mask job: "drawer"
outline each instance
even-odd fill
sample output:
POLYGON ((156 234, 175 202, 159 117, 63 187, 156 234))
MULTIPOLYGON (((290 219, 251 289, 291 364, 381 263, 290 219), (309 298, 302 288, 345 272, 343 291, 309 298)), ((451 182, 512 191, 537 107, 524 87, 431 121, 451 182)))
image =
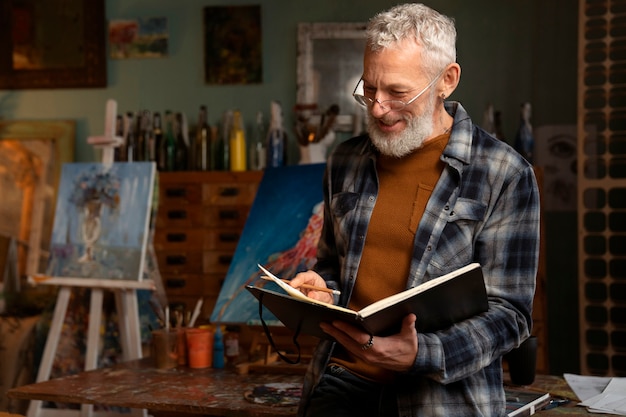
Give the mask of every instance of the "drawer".
POLYGON ((239 240, 241 236, 241 229, 237 228, 221 228, 217 229, 207 229, 204 235, 203 248, 206 250, 229 250, 233 252, 235 251, 239 240))
POLYGON ((205 251, 203 254, 203 273, 210 274, 221 274, 226 275, 234 255, 234 251, 205 251))
POLYGON ((158 250, 165 250, 169 251, 176 250, 182 251, 193 250, 225 250, 234 251, 241 235, 241 230, 237 228, 201 229, 196 228, 178 229, 169 228, 166 230, 156 230, 154 238, 154 247, 158 250))
POLYGON ((236 206, 224 205, 222 206, 207 206, 203 208, 202 215, 202 224, 206 227, 230 227, 243 228, 250 210, 250 206, 236 206))
POLYGON ((192 251, 180 251, 162 250, 157 252, 157 257, 161 275, 176 274, 220 274, 225 276, 227 273, 234 254, 234 250, 192 251))
POLYGON ((203 275, 195 274, 167 274, 162 276, 165 289, 168 295, 199 296, 205 296, 218 297, 225 276, 217 274, 207 274, 203 275))
POLYGON ((156 250, 179 250, 183 251, 192 250, 202 250, 204 246, 205 236, 206 232, 201 229, 194 228, 184 229, 167 228, 166 230, 162 229, 156 229, 154 237, 154 246, 156 250))
POLYGON ((175 250, 162 250, 157 252, 157 258, 160 271, 162 275, 171 274, 183 274, 188 273, 195 274, 199 274, 203 272, 203 253, 199 250, 195 251, 175 250))
POLYGON ((197 183, 178 183, 174 184, 159 184, 159 205, 174 207, 178 205, 195 204, 201 203, 202 199, 202 185, 197 183))
POLYGON ((204 208, 199 204, 185 204, 175 204, 161 205, 158 210, 156 224, 156 230, 172 227, 176 228, 197 227, 203 226, 204 208))
POLYGON ((204 284, 202 280, 202 275, 192 274, 178 274, 169 273, 165 274, 162 274, 162 279, 165 290, 168 295, 204 295, 203 290, 204 284))
POLYGON ((203 204, 218 205, 251 205, 254 199, 257 187, 257 183, 206 183, 202 185, 202 198, 203 204))

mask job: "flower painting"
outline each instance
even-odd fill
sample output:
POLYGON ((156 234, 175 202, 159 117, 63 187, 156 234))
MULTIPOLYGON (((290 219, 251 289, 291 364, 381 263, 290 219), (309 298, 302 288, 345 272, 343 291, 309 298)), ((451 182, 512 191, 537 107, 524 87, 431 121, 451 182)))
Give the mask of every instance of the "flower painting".
POLYGON ((52 235, 47 275, 58 277, 141 280, 148 236, 155 170, 154 163, 145 163, 115 163, 111 166, 95 163, 78 163, 64 164, 62 170, 52 235))

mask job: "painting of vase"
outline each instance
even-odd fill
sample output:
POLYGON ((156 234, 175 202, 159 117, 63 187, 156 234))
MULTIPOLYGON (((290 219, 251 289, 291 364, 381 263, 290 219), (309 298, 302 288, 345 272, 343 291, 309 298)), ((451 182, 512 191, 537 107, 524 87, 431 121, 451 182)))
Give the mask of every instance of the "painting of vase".
POLYGON ((155 180, 155 164, 148 162, 114 163, 108 166, 100 163, 67 163, 63 165, 57 198, 48 265, 46 274, 55 277, 90 278, 128 280, 142 280, 146 249, 150 232, 150 219, 155 180))
MULTIPOLYGON (((244 288, 249 284, 256 284, 261 274, 257 264, 261 264, 277 276, 289 279, 297 273, 311 268, 316 262, 317 245, 320 237, 323 223, 323 192, 322 188, 325 163, 289 166, 266 169, 258 189, 217 301, 211 316, 211 323, 260 325, 258 301, 244 288)), ((263 318, 269 325, 282 325, 269 311, 264 308, 263 318)), ((270 287, 276 284, 263 281, 262 285, 270 287)))

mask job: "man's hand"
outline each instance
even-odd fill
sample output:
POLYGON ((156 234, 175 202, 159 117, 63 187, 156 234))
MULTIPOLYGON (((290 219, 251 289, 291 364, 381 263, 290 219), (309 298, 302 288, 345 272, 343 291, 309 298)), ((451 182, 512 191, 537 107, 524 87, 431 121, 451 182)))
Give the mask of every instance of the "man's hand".
POLYGON ((397 334, 386 337, 373 337, 371 346, 366 348, 370 339, 370 335, 345 322, 321 323, 322 330, 333 337, 351 353, 376 366, 394 371, 406 371, 413 365, 418 351, 417 332, 415 328, 416 315, 410 314, 403 319, 401 331, 397 334))
POLYGON ((322 291, 318 291, 300 287, 304 284, 311 285, 317 287, 326 288, 326 284, 324 280, 320 275, 313 271, 300 272, 289 282, 291 286, 300 290, 304 294, 313 299, 331 304, 335 303, 333 297, 330 293, 322 291))

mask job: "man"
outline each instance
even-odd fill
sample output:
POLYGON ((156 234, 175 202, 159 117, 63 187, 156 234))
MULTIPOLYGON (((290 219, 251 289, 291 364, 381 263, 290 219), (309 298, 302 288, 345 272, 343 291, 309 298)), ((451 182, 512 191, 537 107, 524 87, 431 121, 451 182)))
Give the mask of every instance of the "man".
POLYGON ((373 337, 343 322, 324 323, 321 328, 338 342, 320 342, 306 376, 299 416, 505 416, 501 356, 529 337, 539 242, 539 197, 532 168, 515 150, 474 125, 460 103, 443 101, 455 90, 460 78, 460 67, 456 62, 456 31, 452 20, 421 4, 405 4, 376 15, 368 25, 363 74, 353 96, 368 109, 368 134, 341 143, 328 160, 324 186, 325 204, 324 223, 315 270, 298 274, 291 282, 295 288, 304 283, 341 289, 341 296, 334 299, 326 292, 301 290, 313 298, 359 309, 374 301, 449 272, 475 261, 482 265, 489 301, 489 311, 435 333, 423 333, 416 327, 413 313, 404 319, 400 333, 387 337, 373 337))

